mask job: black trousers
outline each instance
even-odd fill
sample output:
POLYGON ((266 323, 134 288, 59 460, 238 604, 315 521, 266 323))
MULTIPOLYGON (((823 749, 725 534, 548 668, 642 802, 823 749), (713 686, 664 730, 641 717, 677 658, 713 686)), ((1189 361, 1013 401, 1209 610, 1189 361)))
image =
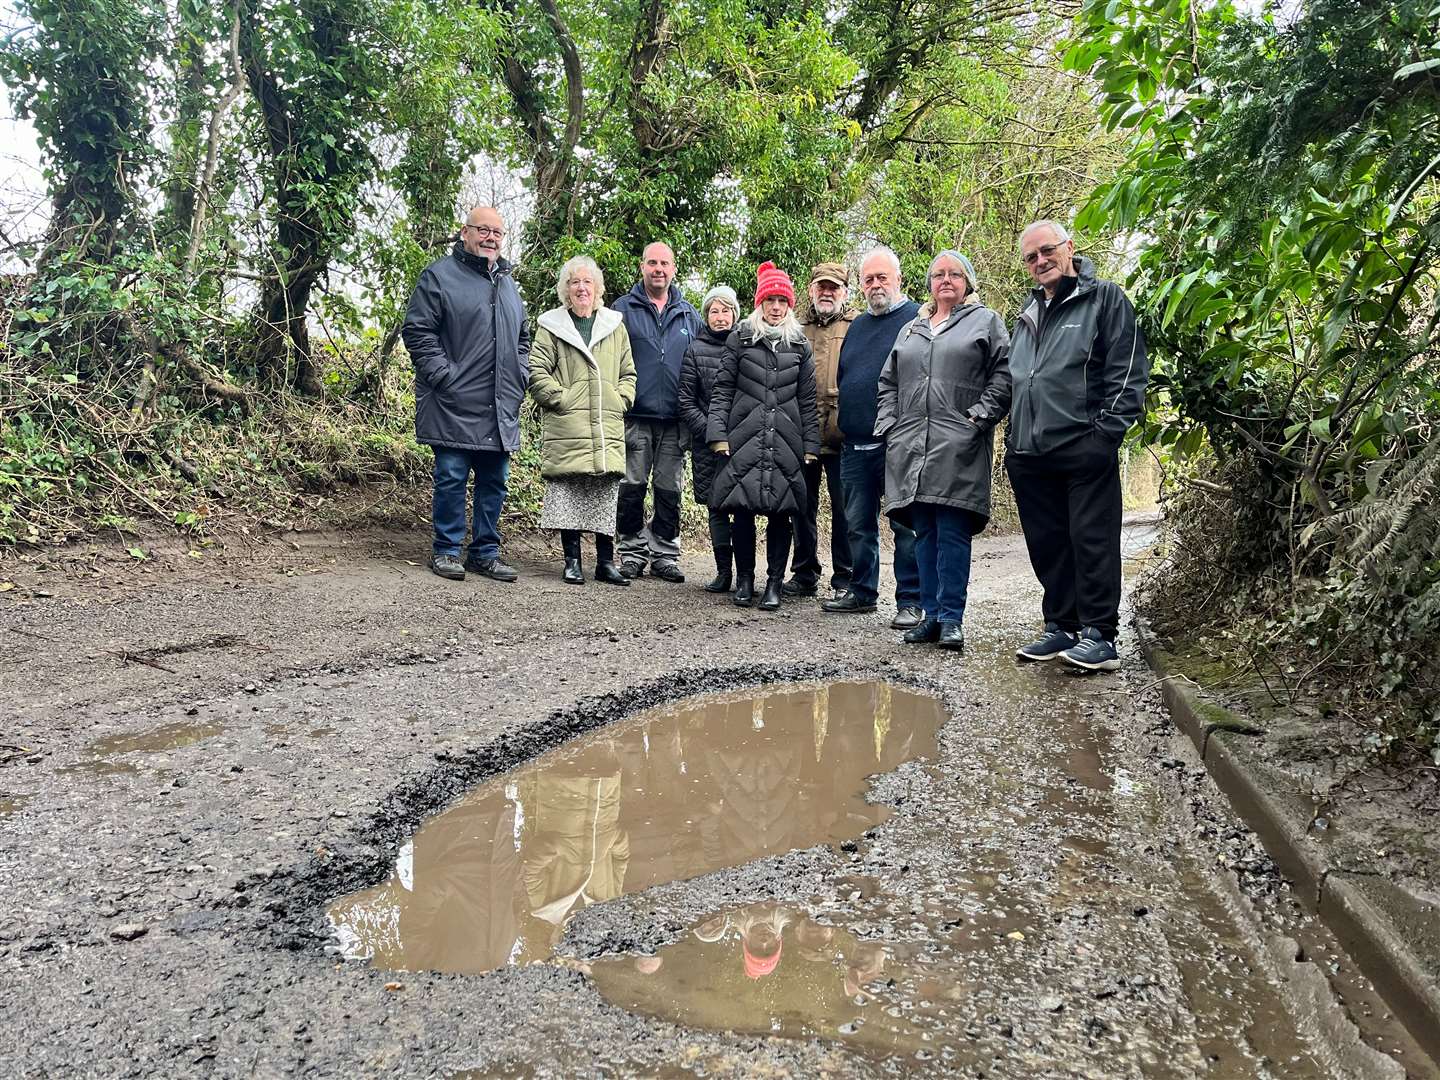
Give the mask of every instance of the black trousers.
POLYGON ((791 569, 796 578, 810 585, 819 581, 823 569, 819 560, 818 515, 822 472, 831 507, 830 549, 832 573, 830 585, 837 589, 849 588, 852 566, 841 472, 841 455, 837 453, 820 456, 817 461, 805 464, 804 473, 807 490, 805 514, 796 516, 794 524, 794 557, 791 569))
POLYGON ((1123 508, 1117 448, 1092 433, 1061 448, 1041 455, 1006 454, 1005 465, 1011 482, 1032 567, 1044 590, 1042 613, 1045 621, 1073 634, 1091 626, 1112 642, 1116 636, 1121 588, 1121 531, 1123 508))
POLYGON ((712 507, 707 509, 709 532, 712 548, 718 552, 722 549, 729 549, 732 545, 732 537, 731 514, 727 511, 721 511, 712 507))
MULTIPOLYGON (((767 517, 766 539, 767 575, 771 578, 783 578, 788 560, 793 529, 791 514, 774 514, 767 517)), ((736 572, 753 574, 755 569, 757 532, 755 512, 737 511, 733 515, 732 535, 736 572)))

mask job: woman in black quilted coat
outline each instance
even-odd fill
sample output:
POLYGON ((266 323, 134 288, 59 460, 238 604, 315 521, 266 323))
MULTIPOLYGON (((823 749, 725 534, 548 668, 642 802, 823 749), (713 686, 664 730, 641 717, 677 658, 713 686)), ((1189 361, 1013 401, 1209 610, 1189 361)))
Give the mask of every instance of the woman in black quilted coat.
POLYGON ((710 505, 735 514, 732 533, 736 571, 735 604, 748 607, 754 600, 755 516, 766 516, 767 582, 759 607, 763 610, 778 609, 793 531, 792 515, 803 512, 807 501, 803 466, 819 454, 819 437, 814 366, 812 350, 793 312, 795 293, 789 277, 768 261, 757 269, 756 308, 727 339, 725 361, 716 380, 709 411, 708 434, 711 449, 726 459, 712 486, 710 505))
POLYGON ((740 314, 736 294, 729 286, 717 285, 706 294, 701 306, 702 327, 683 357, 678 391, 680 416, 691 434, 693 494, 697 503, 708 506, 709 531, 718 573, 704 588, 711 593, 728 593, 732 584, 732 538, 731 513, 709 505, 714 477, 724 465, 724 459, 709 448, 707 437, 708 413, 714 385, 724 360, 726 341, 740 314))

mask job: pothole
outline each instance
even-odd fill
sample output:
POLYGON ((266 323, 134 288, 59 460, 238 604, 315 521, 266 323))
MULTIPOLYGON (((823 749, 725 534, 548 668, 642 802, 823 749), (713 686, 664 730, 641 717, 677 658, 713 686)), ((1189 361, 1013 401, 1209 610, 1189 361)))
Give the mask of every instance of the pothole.
POLYGON ((389 880, 336 901, 328 912, 342 954, 390 969, 475 973, 549 957, 568 917, 591 904, 793 850, 854 839, 887 818, 889 810, 864 800, 868 777, 936 752, 936 733, 946 717, 939 700, 881 682, 845 682, 700 697, 672 704, 578 739, 480 785, 459 803, 425 823, 400 851, 389 880))
POLYGON ((185 747, 222 733, 226 730, 225 725, 214 722, 174 722, 141 732, 107 737, 95 741, 88 746, 88 750, 101 755, 137 752, 155 753, 185 747))

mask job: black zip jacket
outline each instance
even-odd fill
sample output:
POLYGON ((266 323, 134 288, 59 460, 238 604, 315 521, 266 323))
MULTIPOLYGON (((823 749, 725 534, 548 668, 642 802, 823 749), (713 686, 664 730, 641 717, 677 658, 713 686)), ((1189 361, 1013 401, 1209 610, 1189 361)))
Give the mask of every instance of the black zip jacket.
POLYGON ((1117 446, 1141 414, 1148 377, 1148 361, 1144 339, 1137 325, 1133 307, 1119 285, 1096 278, 1094 263, 1084 256, 1075 257, 1076 278, 1064 282, 1049 305, 1045 306, 1043 289, 1036 288, 1021 311, 1012 333, 1009 360, 1013 391, 1006 445, 1016 455, 1044 455, 1094 432, 1106 445, 1117 446))

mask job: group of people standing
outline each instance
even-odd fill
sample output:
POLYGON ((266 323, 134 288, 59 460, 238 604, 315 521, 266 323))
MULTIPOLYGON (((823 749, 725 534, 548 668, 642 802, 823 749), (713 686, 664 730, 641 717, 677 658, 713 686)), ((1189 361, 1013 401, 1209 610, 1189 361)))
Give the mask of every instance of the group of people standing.
POLYGON ((770 261, 758 267, 751 311, 725 284, 708 289, 697 312, 677 287, 675 253, 661 241, 645 247, 636 286, 606 307, 604 274, 586 255, 567 260, 557 277, 558 306, 538 317, 532 340, 509 264, 500 254, 504 225, 495 209, 472 209, 454 251, 421 273, 402 331, 416 369, 417 439, 435 447, 433 571, 460 580, 469 571, 506 582, 517 576, 499 557, 498 521, 511 455, 519 446, 519 408, 527 386, 541 412, 545 493, 540 525, 561 532, 566 583, 584 584, 581 535, 595 534, 595 580, 625 587, 644 574, 681 583, 679 532, 684 456, 691 452, 694 497, 707 508, 717 573, 704 589, 765 610, 820 592, 818 512, 822 485, 831 501, 831 593, 819 606, 834 614, 873 612, 878 596, 882 505, 894 537, 897 614, 891 624, 907 641, 961 650, 973 538, 989 522, 995 427, 1008 418, 1005 459, 1033 567, 1043 587, 1045 632, 1016 652, 1022 660, 1063 660, 1089 670, 1115 669, 1120 587, 1120 442, 1142 409, 1148 366, 1133 308, 1118 286, 1099 279, 1058 222, 1035 221, 1020 236, 1020 256, 1036 284, 1011 331, 983 302, 971 260, 952 249, 932 257, 924 305, 904 295, 900 259, 887 247, 871 249, 858 264, 862 307, 851 308, 849 270, 839 261, 814 266, 800 312, 793 280, 770 261), (473 473, 475 491, 468 557, 461 563, 467 482, 473 473), (757 518, 765 518, 765 575, 756 580, 757 518))

